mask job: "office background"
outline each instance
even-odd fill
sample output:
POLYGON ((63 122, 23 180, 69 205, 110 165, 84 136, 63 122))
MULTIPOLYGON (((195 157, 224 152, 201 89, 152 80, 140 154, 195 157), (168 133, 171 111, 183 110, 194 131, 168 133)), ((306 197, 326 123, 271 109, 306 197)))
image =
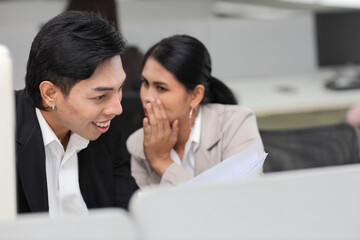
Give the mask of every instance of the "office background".
MULTIPOLYGON (((163 240, 175 235, 182 239, 193 237, 197 234, 208 239, 230 233, 236 239, 262 238, 275 239, 288 239, 296 236, 300 239, 357 239, 360 235, 357 223, 359 208, 360 192, 353 184, 359 180, 360 166, 349 166, 342 168, 325 168, 308 171, 297 171, 280 174, 269 174, 263 179, 253 182, 239 182, 225 186, 221 185, 196 189, 196 199, 192 188, 176 195, 172 194, 157 195, 150 192, 143 194, 144 199, 139 198, 135 199, 131 210, 132 218, 111 210, 111 215, 93 215, 86 219, 75 218, 50 221, 46 218, 30 218, 15 222, 4 222, 0 227, 2 236, 25 236, 30 239, 48 239, 51 235, 63 239, 70 236, 74 238, 87 234, 89 239, 140 239, 160 239, 158 234, 163 234, 163 240), (208 206, 203 198, 208 192, 212 192, 210 199, 215 200, 215 206, 209 215, 208 206), (206 227, 198 231, 183 231, 197 225, 206 227), (186 205, 180 205, 187 202, 197 204, 196 210, 186 205), (165 231, 158 226, 175 227, 175 230, 165 231), (154 202, 164 209, 160 212, 152 206, 154 202), (168 215, 176 216, 177 222, 168 221, 168 215), (184 209, 192 212, 191 218, 187 215, 183 218, 184 209), (153 221, 154 214, 164 222, 153 221), (184 223, 191 227, 177 227, 184 223), (170 212, 165 203, 171 204, 170 212), (161 197, 163 202, 159 202, 157 196, 161 197), (78 235, 74 234, 74 229, 78 230, 78 235), (225 194, 218 194, 225 189, 225 194), (173 205, 181 206, 173 209, 173 205)), ((208 46, 213 59, 213 73, 241 93, 245 104, 257 111, 260 127, 289 124, 298 125, 307 122, 324 124, 324 119, 334 118, 343 122, 344 112, 351 102, 359 100, 359 90, 344 92, 331 92, 323 88, 322 74, 318 75, 312 9, 302 10, 265 9, 230 3, 220 4, 216 1, 206 0, 118 0, 118 14, 121 31, 131 45, 137 45, 143 52, 152 44, 162 38, 173 34, 184 33, 196 36, 208 46), (274 89, 281 90, 279 95, 274 89)), ((23 88, 26 64, 31 42, 42 24, 65 9, 66 0, 18 0, 0 1, 0 42, 8 46, 12 54, 14 65, 14 89, 23 88)), ((316 141, 317 146, 323 146, 322 141, 316 141)))
MULTIPOLYGON (((255 111, 260 128, 287 128, 331 124, 345 121, 345 115, 348 108, 360 100, 359 90, 341 91, 326 90, 324 86, 326 79, 335 73, 318 66, 317 60, 316 34, 314 13, 342 9, 320 5, 326 0, 312 0, 318 4, 298 4, 275 0, 246 0, 230 1, 196 0, 116 0, 119 29, 129 44, 138 47, 143 53, 154 43, 163 38, 175 34, 191 34, 205 43, 211 53, 213 64, 213 75, 223 80, 233 89, 241 104, 249 107, 255 111)), ((26 64, 31 43, 42 24, 66 9, 67 0, 18 0, 0 1, 0 42, 8 46, 12 54, 14 67, 14 89, 23 89, 26 64)), ((349 1, 340 1, 346 6, 349 1)))
MULTIPOLYGON (((203 41, 211 52, 213 63, 213 74, 223 80, 262 76, 274 76, 311 73, 317 70, 314 36, 312 10, 299 9, 295 10, 286 10, 278 8, 266 8, 260 5, 251 5, 240 2, 223 2, 208 0, 185 0, 181 1, 171 0, 117 0, 118 19, 121 31, 129 44, 138 46, 143 52, 161 38, 174 34, 191 34, 203 41)), ((9 47, 13 57, 14 65, 14 89, 23 89, 26 64, 31 42, 42 24, 65 9, 67 0, 13 0, 11 1, 0 1, 0 41, 9 47)))

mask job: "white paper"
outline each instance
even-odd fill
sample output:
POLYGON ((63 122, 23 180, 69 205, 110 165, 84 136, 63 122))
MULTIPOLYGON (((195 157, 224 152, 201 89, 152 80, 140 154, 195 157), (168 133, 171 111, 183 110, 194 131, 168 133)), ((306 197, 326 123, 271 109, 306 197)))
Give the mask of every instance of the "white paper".
POLYGON ((250 176, 262 166, 265 159, 268 153, 263 152, 259 154, 260 143, 255 143, 257 144, 252 145, 239 153, 228 158, 190 180, 179 186, 207 183, 220 182, 241 179, 250 176))

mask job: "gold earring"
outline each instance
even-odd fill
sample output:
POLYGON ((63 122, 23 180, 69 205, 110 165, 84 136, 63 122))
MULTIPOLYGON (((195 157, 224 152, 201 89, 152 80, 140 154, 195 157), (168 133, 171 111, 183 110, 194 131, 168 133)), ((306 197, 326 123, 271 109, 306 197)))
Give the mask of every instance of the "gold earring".
POLYGON ((192 125, 191 122, 192 124, 191 118, 192 120, 193 111, 195 110, 196 112, 195 108, 191 107, 191 109, 189 115, 189 123, 190 129, 192 129, 192 125))

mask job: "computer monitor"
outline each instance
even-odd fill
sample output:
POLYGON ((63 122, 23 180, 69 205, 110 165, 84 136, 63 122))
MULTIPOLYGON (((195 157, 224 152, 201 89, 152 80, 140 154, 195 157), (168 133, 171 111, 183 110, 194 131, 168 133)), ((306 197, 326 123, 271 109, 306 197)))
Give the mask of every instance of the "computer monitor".
POLYGON ((347 89, 360 88, 360 75, 359 71, 360 61, 360 10, 352 10, 350 11, 341 11, 321 12, 315 13, 315 19, 314 17, 318 66, 321 68, 330 67, 337 71, 334 77, 327 82, 326 86, 332 89, 338 90, 347 89))
POLYGON ((265 174, 261 177, 256 179, 237 180, 218 183, 189 185, 175 188, 144 188, 133 197, 130 202, 130 212, 137 226, 137 230, 142 240, 165 239, 260 239, 264 240, 285 239, 360 239, 360 229, 358 225, 360 206, 360 189, 356 184, 360 179, 360 164, 337 166, 265 174))

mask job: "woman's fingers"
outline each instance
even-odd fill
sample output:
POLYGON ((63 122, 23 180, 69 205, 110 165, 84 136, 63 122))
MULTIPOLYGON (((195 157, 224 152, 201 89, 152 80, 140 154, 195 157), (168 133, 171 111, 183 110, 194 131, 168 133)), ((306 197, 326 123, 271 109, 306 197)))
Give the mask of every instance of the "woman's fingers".
POLYGON ((179 129, 178 124, 178 120, 174 121, 174 123, 170 124, 165 109, 160 100, 155 100, 153 99, 145 105, 147 116, 143 121, 144 133, 144 149, 145 155, 149 163, 158 174, 160 175, 164 174, 159 170, 159 166, 166 166, 162 169, 165 170, 172 162, 170 156, 170 152, 176 143, 179 129))
POLYGON ((151 103, 147 103, 146 105, 146 109, 147 113, 150 126, 151 130, 152 133, 156 133, 157 129, 158 129, 157 124, 157 123, 154 113, 153 108, 153 104, 151 103))
POLYGON ((156 100, 151 100, 151 102, 146 105, 148 116, 150 123, 151 129, 153 126, 157 129, 154 129, 153 133, 158 134, 159 134, 159 136, 167 135, 171 133, 170 124, 169 120, 168 120, 166 112, 160 100, 158 99, 156 100))
POLYGON ((170 123, 168 119, 167 114, 164 107, 159 99, 158 98, 157 103, 159 111, 159 118, 161 122, 162 128, 167 134, 170 134, 171 130, 170 125, 170 123))
POLYGON ((152 102, 152 106, 154 115, 158 129, 160 134, 164 132, 161 131, 164 131, 164 120, 163 120, 160 108, 161 106, 162 108, 161 103, 159 99, 156 99, 158 100, 152 102))
POLYGON ((179 120, 175 120, 172 125, 171 132, 172 130, 172 135, 177 136, 179 130, 178 121, 179 120))
POLYGON ((149 122, 148 118, 144 118, 143 121, 143 126, 144 136, 145 140, 149 140, 150 136, 150 133, 149 122))
MULTIPOLYGON (((159 99, 153 99, 148 103, 146 105, 147 117, 147 121, 143 121, 143 126, 148 128, 146 131, 144 128, 144 136, 148 143, 157 144, 160 146, 164 146, 170 144, 172 145, 173 133, 172 127, 169 121, 164 107, 159 99)), ((177 136, 178 130, 175 130, 177 136)), ((176 129, 178 128, 176 123, 176 129)))

